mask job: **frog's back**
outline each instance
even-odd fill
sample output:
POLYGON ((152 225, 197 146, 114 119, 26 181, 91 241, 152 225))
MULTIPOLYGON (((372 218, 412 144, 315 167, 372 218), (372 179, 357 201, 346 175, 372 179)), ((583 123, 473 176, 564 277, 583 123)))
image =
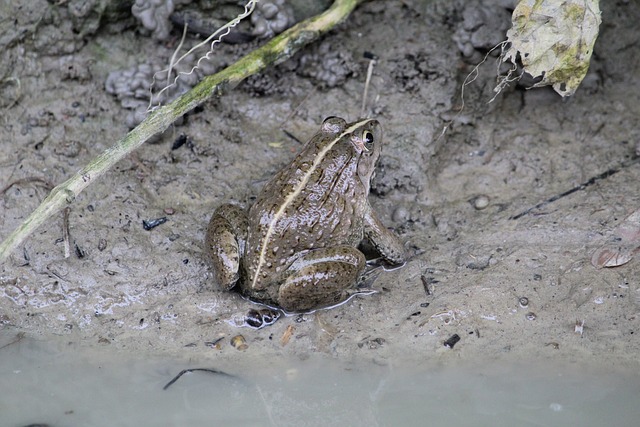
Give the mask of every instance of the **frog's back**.
POLYGON ((336 147, 321 158, 317 156, 319 142, 312 139, 291 164, 280 171, 265 187, 249 212, 250 224, 245 261, 246 276, 251 282, 250 287, 260 289, 279 277, 296 258, 309 249, 345 244, 356 246, 362 238, 363 212, 368 207, 367 196, 368 191, 357 176, 357 158, 346 142, 338 143, 336 147))

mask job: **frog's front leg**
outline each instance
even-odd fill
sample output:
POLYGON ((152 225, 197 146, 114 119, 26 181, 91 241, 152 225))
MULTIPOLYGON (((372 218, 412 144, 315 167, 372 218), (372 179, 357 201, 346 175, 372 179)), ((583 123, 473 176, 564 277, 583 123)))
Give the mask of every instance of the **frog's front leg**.
POLYGON ((364 255, 356 248, 346 245, 314 249, 297 259, 287 270, 284 281, 279 288, 278 295, 278 304, 287 311, 302 311, 325 307, 339 303, 347 299, 349 295, 347 289, 355 285, 358 278, 365 268, 366 261, 364 255))
POLYGON ((403 244, 396 234, 385 227, 375 213, 370 209, 365 215, 365 222, 364 233, 367 238, 384 259, 393 264, 403 264, 406 260, 406 252, 403 244))
POLYGON ((241 258, 244 254, 244 249, 248 231, 248 220, 246 212, 236 205, 226 204, 216 209, 209 222, 206 233, 205 244, 205 249, 210 259, 213 269, 215 279, 224 290, 228 290, 234 287, 239 278, 239 271, 241 258))

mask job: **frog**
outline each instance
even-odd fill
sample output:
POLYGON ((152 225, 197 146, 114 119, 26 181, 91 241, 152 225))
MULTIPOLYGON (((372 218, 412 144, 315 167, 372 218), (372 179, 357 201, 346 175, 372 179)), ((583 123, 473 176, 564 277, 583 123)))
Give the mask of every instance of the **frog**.
POLYGON ((352 295, 366 268, 366 257, 357 247, 364 239, 368 240, 384 261, 393 265, 402 265, 406 259, 405 248, 398 235, 384 226, 368 200, 372 180, 382 147, 382 129, 377 119, 366 118, 349 123, 343 118, 332 116, 323 121, 319 131, 308 141, 294 159, 267 182, 248 211, 233 203, 223 204, 214 211, 206 229, 205 248, 215 280, 224 291, 238 287, 241 294, 251 300, 280 308, 287 312, 306 312, 339 304, 345 301, 352 295))

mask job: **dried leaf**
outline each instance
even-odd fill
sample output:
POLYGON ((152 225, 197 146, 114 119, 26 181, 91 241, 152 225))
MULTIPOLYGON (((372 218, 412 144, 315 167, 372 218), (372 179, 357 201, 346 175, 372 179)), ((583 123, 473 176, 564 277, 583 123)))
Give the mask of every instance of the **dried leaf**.
POLYGON ((609 243, 602 246, 593 253, 591 260, 592 265, 597 268, 620 266, 629 262, 640 248, 640 210, 636 210, 623 221, 613 232, 609 243))
POLYGON ((512 46, 504 53, 503 60, 516 64, 518 54, 525 71, 534 77, 543 77, 534 87, 552 85, 555 91, 564 97, 572 95, 586 75, 601 20, 598 0, 521 0, 514 10, 512 17, 512 27, 507 33, 507 37, 512 46))

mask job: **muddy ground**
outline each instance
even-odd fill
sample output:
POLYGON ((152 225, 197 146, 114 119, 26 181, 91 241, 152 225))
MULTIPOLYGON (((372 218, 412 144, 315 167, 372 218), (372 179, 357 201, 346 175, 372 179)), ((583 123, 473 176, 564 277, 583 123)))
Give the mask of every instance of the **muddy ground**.
MULTIPOLYGON (((568 100, 547 89, 508 88, 492 102, 496 60, 492 56, 465 92, 465 108, 459 115, 461 83, 490 45, 503 39, 509 16, 509 2, 374 2, 361 5, 347 22, 291 60, 256 77, 225 96, 208 102, 156 141, 144 145, 80 195, 70 209, 71 257, 63 258, 62 213, 54 216, 2 265, 0 276, 0 334, 5 342, 22 332, 42 340, 57 340, 109 351, 209 359, 236 367, 259 366, 268 359, 305 358, 318 354, 348 362, 362 360, 383 364, 532 359, 637 368, 640 345, 640 264, 635 260, 614 269, 596 269, 589 262, 594 251, 607 242, 615 228, 640 205, 640 165, 633 163, 639 134, 640 92, 637 32, 640 8, 635 2, 603 2, 603 23, 586 83, 568 100), (203 253, 204 230, 214 208, 229 201, 248 205, 264 183, 299 150, 301 142, 312 136, 325 116, 336 115, 351 120, 359 117, 367 64, 365 50, 379 56, 372 77, 367 113, 380 119, 385 132, 385 146, 369 200, 386 224, 398 232, 412 256, 404 268, 381 273, 373 286, 379 293, 355 298, 331 310, 280 318, 274 325, 257 330, 234 325, 253 305, 236 294, 218 291, 203 253), (617 172, 514 219, 519 214, 612 169, 617 172), (240 352, 229 344, 237 333, 245 336, 249 348, 240 352), (148 232, 142 221, 167 216, 168 221, 148 232), (456 42, 461 36, 481 38, 478 47, 456 42), (442 344, 456 333, 462 339, 451 349, 442 344), (171 149, 180 134, 188 135, 187 144, 171 149), (330 59, 327 76, 319 72, 330 59)), ((161 42, 142 34, 128 13, 107 8, 111 16, 74 8, 78 2, 33 1, 29 6, 4 0, 3 37, 0 174, 0 237, 5 238, 48 194, 47 185, 60 183, 128 132, 130 112, 104 87, 109 72, 146 62, 165 63, 179 42, 180 29, 161 42)), ((228 63, 261 42, 219 46, 217 62, 228 63)), ((96 10, 109 2, 91 1, 96 10)))

